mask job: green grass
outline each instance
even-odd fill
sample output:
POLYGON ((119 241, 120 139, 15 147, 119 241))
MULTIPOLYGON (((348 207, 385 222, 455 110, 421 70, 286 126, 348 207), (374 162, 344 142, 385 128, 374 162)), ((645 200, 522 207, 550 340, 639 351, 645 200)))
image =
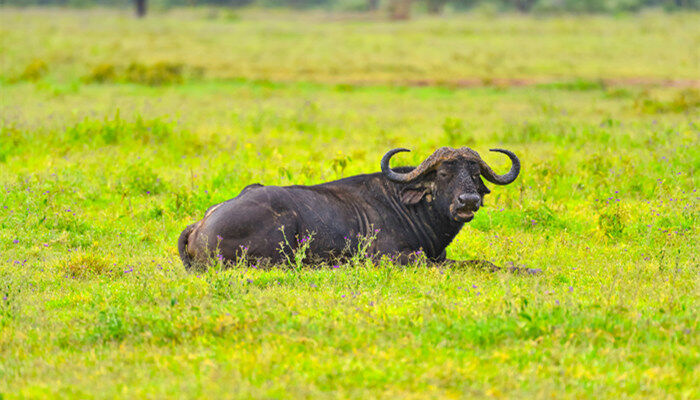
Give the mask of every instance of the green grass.
POLYGON ((423 19, 399 25, 365 21, 328 21, 317 15, 275 15, 275 25, 245 12, 235 23, 204 19, 198 12, 180 11, 139 22, 108 11, 3 10, 0 121, 0 393, 3 398, 161 398, 165 397, 340 398, 602 397, 697 398, 700 379, 698 343, 698 169, 700 161, 697 88, 606 84, 605 79, 691 78, 698 59, 680 50, 683 40, 697 40, 696 15, 528 19, 524 17, 423 19), (416 265, 405 267, 357 259, 336 269, 260 270, 251 266, 186 274, 177 256, 176 237, 186 225, 201 218, 207 206, 235 196, 246 184, 310 184, 379 169, 379 159, 392 146, 413 148, 400 161, 416 164, 439 146, 468 144, 500 172, 507 168, 507 160, 486 150, 497 145, 515 151, 524 163, 521 177, 511 186, 493 187, 484 207, 447 250, 451 259, 479 258, 543 269, 537 276, 416 265), (447 51, 464 51, 468 40, 512 56, 492 72, 442 64, 447 51), (543 84, 520 87, 410 87, 385 84, 421 78, 455 82, 466 77, 543 79, 543 84), (572 35, 548 35, 539 41, 506 32, 548 32, 553 29, 571 32, 584 55, 571 50, 572 35), (104 80, 88 79, 95 64, 114 64, 104 80), (402 67, 391 71, 366 59, 371 56, 402 67), (412 46, 387 32, 411 32, 412 46), (348 39, 348 51, 330 45, 341 36, 348 39), (316 36, 322 41, 306 58, 301 56, 316 36), (420 73, 402 68, 409 63, 421 64, 420 73), (167 65, 183 64, 179 73, 167 65), (149 37, 140 49, 137 38, 149 37))

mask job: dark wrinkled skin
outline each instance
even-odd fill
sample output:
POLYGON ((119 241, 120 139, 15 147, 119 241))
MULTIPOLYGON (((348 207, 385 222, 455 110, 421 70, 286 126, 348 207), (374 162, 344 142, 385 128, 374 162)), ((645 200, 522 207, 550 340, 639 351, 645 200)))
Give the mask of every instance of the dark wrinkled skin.
MULTIPOLYGON (((283 187, 255 185, 248 186, 235 198, 211 207, 201 221, 187 227, 180 237, 179 246, 181 258, 187 268, 205 266, 214 257, 220 256, 226 262, 236 262, 245 247, 248 259, 281 264, 298 246, 298 239, 312 235, 307 260, 315 262, 333 262, 351 255, 343 250, 357 249, 358 237, 374 237, 368 252, 371 257, 390 256, 403 265, 415 258, 417 252, 422 251, 430 262, 447 262, 445 250, 466 222, 472 220, 475 212, 483 205, 483 197, 490 192, 481 179, 478 165, 474 160, 458 159, 439 163, 437 167, 411 183, 398 183, 390 181, 381 173, 354 176, 313 186, 289 186, 283 187)), ((467 261, 463 263, 494 269, 498 267, 486 261, 467 261)), ((412 171, 413 166, 393 169, 398 172, 412 171)))

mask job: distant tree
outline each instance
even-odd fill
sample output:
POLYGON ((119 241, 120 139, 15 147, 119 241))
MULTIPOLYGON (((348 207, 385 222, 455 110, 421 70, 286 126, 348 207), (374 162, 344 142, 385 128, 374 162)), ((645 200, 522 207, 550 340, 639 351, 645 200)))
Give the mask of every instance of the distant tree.
POLYGON ((379 7, 379 0, 368 0, 367 5, 367 7, 368 11, 376 11, 379 7))
POLYGON ((539 0, 507 0, 508 3, 512 4, 519 12, 526 13, 530 11, 537 2, 539 0))
POLYGON ((671 2, 673 6, 674 6, 679 9, 683 9, 684 8, 689 9, 693 9, 697 10, 700 9, 700 0, 672 0, 671 2))
POLYGON ((449 0, 427 0, 427 9, 428 13, 433 14, 440 14, 443 12, 444 8, 448 1, 449 0))
POLYGON ((251 4, 254 0, 196 0, 198 1, 191 0, 187 1, 192 4, 198 3, 205 4, 210 4, 223 6, 234 7, 242 7, 251 4))
POLYGON ((468 10, 472 8, 476 5, 480 3, 480 1, 478 0, 449 0, 450 5, 451 3, 452 8, 456 10, 457 11, 464 11, 468 10))
POLYGON ((389 6, 390 19, 394 20, 405 20, 410 19, 411 6, 412 0, 391 0, 389 6))
POLYGON ((136 14, 138 18, 143 18, 146 14, 146 0, 135 0, 136 10, 136 14))

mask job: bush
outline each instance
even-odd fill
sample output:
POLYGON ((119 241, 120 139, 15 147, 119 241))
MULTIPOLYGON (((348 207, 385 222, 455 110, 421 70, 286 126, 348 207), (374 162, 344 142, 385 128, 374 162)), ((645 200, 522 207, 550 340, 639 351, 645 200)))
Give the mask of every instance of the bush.
POLYGON ((113 64, 106 63, 102 63, 95 66, 88 75, 83 78, 83 81, 88 82, 97 82, 99 83, 114 82, 118 80, 117 69, 113 64))
POLYGON ((677 92, 670 100, 661 100, 654 97, 647 91, 640 93, 634 101, 634 107, 638 112, 650 114, 671 112, 678 113, 690 112, 700 107, 700 91, 692 88, 688 88, 677 92))
POLYGON ((36 81, 42 78, 47 74, 49 69, 48 64, 44 61, 40 59, 33 59, 25 68, 18 78, 18 80, 25 81, 36 81))
POLYGON ((126 69, 124 73, 124 79, 129 82, 149 85, 153 86, 180 83, 183 81, 183 65, 178 63, 163 62, 159 62, 150 66, 138 63, 131 63, 126 69))
POLYGON ((183 64, 163 61, 150 65, 134 62, 130 64, 125 68, 116 66, 109 63, 96 64, 87 75, 83 77, 83 81, 90 83, 109 83, 120 82, 133 83, 153 86, 157 86, 182 83, 184 79, 184 74, 185 68, 183 64))

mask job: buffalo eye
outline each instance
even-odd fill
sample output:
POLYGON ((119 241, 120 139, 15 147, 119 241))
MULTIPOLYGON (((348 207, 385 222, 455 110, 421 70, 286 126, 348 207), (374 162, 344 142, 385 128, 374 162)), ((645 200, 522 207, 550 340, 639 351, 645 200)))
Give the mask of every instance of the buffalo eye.
POLYGON ((449 173, 445 171, 439 171, 438 173, 438 177, 444 179, 448 177, 449 177, 449 173))

